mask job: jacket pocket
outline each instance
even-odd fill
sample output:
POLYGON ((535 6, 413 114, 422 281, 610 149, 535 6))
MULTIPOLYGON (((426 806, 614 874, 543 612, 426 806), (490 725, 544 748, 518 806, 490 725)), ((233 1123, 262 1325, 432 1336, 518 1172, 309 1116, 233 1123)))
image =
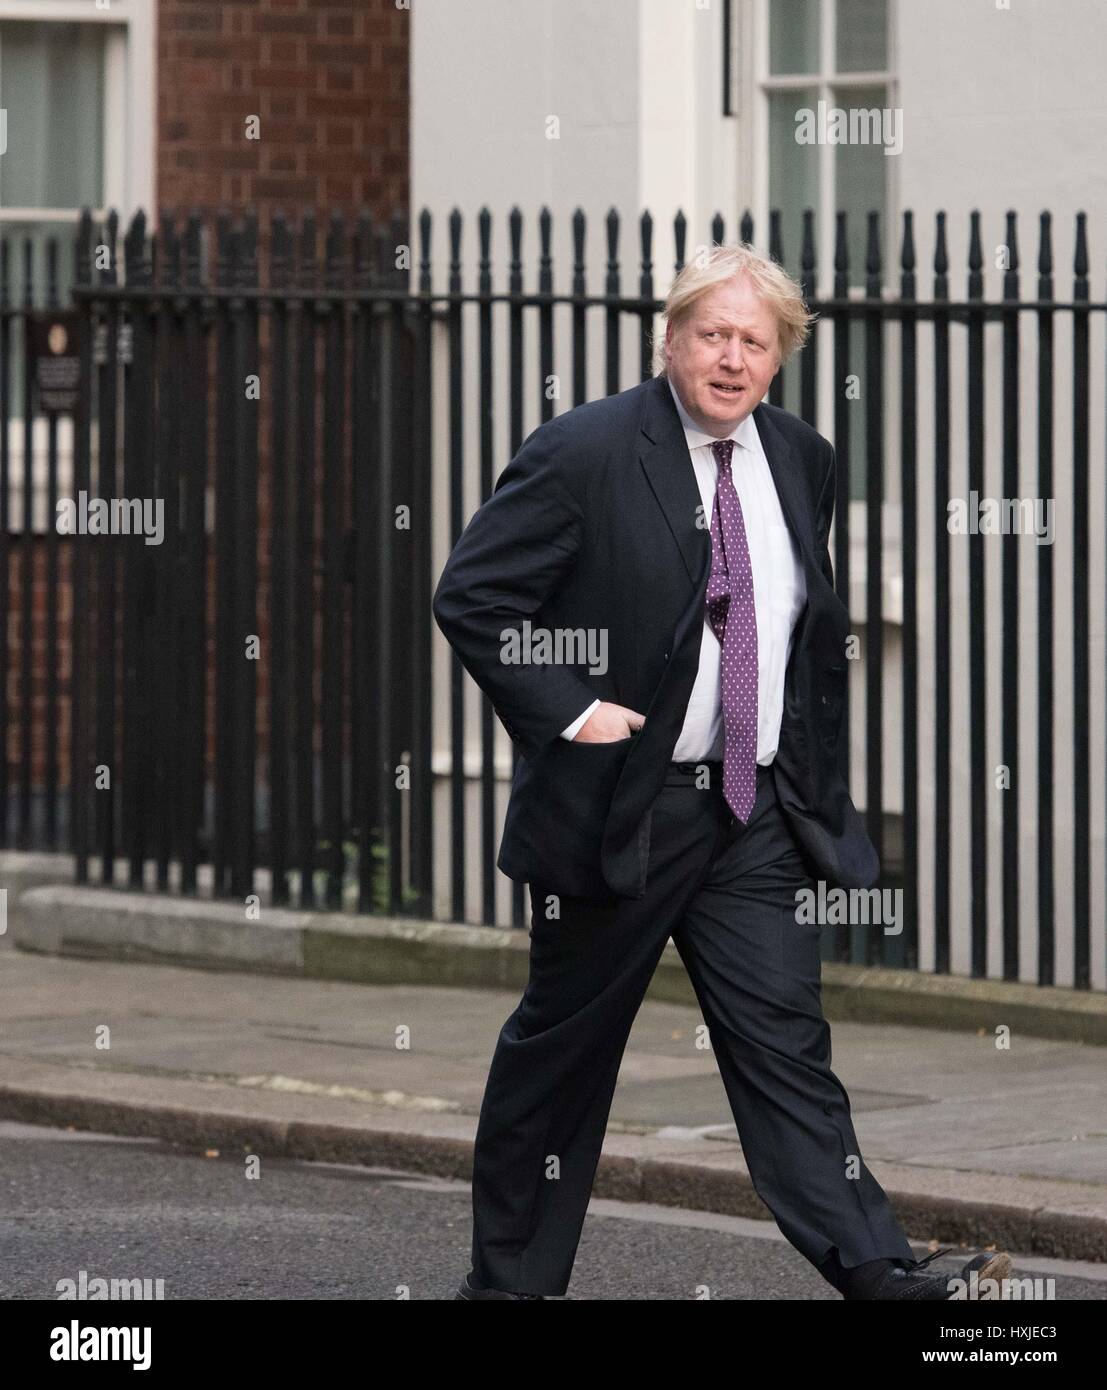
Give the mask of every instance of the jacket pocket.
POLYGON ((536 758, 514 788, 505 830, 499 866, 512 877, 541 882, 566 893, 591 893, 604 888, 600 860, 604 831, 613 796, 630 747, 638 740, 633 736, 607 743, 579 743, 559 738, 536 758))

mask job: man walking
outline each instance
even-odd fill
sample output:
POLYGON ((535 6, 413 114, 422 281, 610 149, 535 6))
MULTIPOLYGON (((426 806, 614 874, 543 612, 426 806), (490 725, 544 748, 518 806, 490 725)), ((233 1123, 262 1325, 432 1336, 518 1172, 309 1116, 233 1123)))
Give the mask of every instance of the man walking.
MULTIPOLYGON (((753 1184, 789 1241, 847 1298, 947 1299, 946 1279, 916 1260, 886 1196, 861 1159, 846 1090, 830 1068, 830 1030, 821 1012, 819 926, 797 921, 797 893, 815 886, 871 887, 880 872, 877 857, 839 771, 849 614, 835 594, 827 544, 835 497, 833 448, 811 426, 762 401, 781 364, 806 341, 810 318, 797 285, 774 263, 744 246, 719 248, 680 271, 667 298, 658 375, 637 387, 561 414, 531 433, 455 546, 433 597, 435 619, 521 750, 497 865, 531 889, 530 975, 524 996, 500 1033, 481 1109, 474 1155, 472 1270, 457 1293, 462 1299, 561 1296, 569 1282, 628 1032, 670 935, 688 971, 707 1025, 753 1184), (518 660, 520 634, 603 634, 609 655, 601 672, 573 647, 560 663, 518 660)), ((1009 1257, 980 1254, 959 1273, 1003 1278, 1009 1257)))

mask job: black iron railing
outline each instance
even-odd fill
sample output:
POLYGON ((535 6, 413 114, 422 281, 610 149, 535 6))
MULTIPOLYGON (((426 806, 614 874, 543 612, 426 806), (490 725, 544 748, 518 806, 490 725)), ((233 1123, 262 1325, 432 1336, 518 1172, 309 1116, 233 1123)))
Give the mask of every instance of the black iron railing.
MULTIPOLYGON (((70 547, 72 607, 71 809, 66 828, 81 877, 108 878, 122 856, 137 888, 151 859, 160 884, 196 893, 199 865, 210 862, 215 892, 246 900, 267 868, 273 902, 494 921, 524 922, 522 887, 506 887, 494 864, 504 803, 503 730, 433 629, 429 598, 446 552, 531 428, 555 414, 559 365, 567 365, 566 408, 651 375, 662 286, 655 284, 653 219, 640 218, 635 268, 623 272, 618 215, 606 218, 603 288, 588 286, 587 220, 574 215, 568 288, 555 288, 552 217, 539 215, 533 277, 525 268, 523 216, 508 217, 505 284, 494 285, 491 215, 477 217, 474 273, 466 270, 460 213, 448 218, 445 284, 435 284, 430 214, 415 228, 330 219, 319 255, 314 216, 259 228, 253 220, 164 219, 153 237, 138 214, 117 257, 118 226, 82 220, 76 249, 82 389, 74 436, 73 494, 164 500, 165 540, 154 547, 133 536, 45 537, 49 610, 58 603, 58 539, 70 547), (435 665, 446 682, 444 729, 434 730, 435 665)), ((1092 318, 1107 307, 1091 297, 1084 216, 1076 220, 1070 296, 1056 298, 1050 214, 1040 217, 1034 290, 1025 298, 1014 214, 1006 216, 1001 295, 986 300, 981 217, 971 214, 963 293, 953 288, 944 214, 936 217, 928 295, 921 295, 913 215, 905 213, 895 267, 884 259, 876 214, 870 215, 863 287, 848 262, 846 215, 839 214, 830 294, 817 282, 814 215, 805 215, 794 267, 783 257, 780 215, 770 217, 768 251, 795 271, 820 322, 807 348, 775 380, 769 397, 823 428, 836 447, 838 492, 833 544, 837 590, 850 603, 852 548, 863 557, 862 668, 852 694, 863 706, 847 769, 889 876, 905 890, 902 936, 855 929, 827 947, 829 956, 918 966, 975 973, 1091 986, 1093 951, 1104 952, 1104 905, 1090 902, 1094 853, 1102 853, 1102 828, 1092 826, 1092 721, 1103 710, 1103 671, 1090 669, 1091 639, 1107 600, 1091 590, 1089 517, 1102 502, 1105 468, 1091 469, 1092 318), (1041 544, 1032 565, 1033 612, 1020 607, 1020 535, 950 535, 949 498, 986 494, 989 477, 1008 498, 1054 499, 1067 522, 1064 557, 1041 544), (892 687, 884 531, 889 505, 897 510, 902 571, 897 721, 885 711, 892 687), (1058 320, 1062 325, 1069 438, 1056 437, 1058 320), (1020 402, 1033 390, 1037 441, 1020 438, 1020 402), (1058 650, 1055 622, 1058 603, 1071 601, 1069 650, 1058 650), (1064 882, 1072 927, 1058 938, 1058 883, 1064 882), (999 438, 985 437, 990 392, 999 401, 999 438), (1060 781, 1054 752, 1063 740, 1073 772, 1060 781), (1020 890, 1031 842, 1033 898, 1020 890), (998 547, 998 582, 988 585, 990 546, 998 547), (1033 688, 1019 657, 1032 644, 1033 688), (1011 790, 997 791, 996 751, 1011 790), (1029 918, 1036 961, 1023 959, 1029 918)), ((2 842, 31 844, 32 721, 56 727, 59 688, 55 629, 45 707, 33 704, 28 583, 9 618, 9 651, 19 651, 20 728, 3 769, 2 842), (18 835, 6 820, 14 782, 18 835)), ((6 246, 0 317, 3 508, 10 484, 8 364, 33 305, 13 300, 6 246)), ((0 525, 0 585, 17 557, 30 575, 32 535, 0 525)), ((673 270, 685 264, 688 226, 675 219, 673 270)), ((58 801, 57 767, 47 773, 48 806, 58 801)), ((36 411, 28 372, 23 426, 36 411)), ((50 444, 49 487, 56 494, 55 443, 50 444)), ((718 216, 709 242, 727 240, 718 216)), ((748 214, 737 236, 754 241, 748 214)))

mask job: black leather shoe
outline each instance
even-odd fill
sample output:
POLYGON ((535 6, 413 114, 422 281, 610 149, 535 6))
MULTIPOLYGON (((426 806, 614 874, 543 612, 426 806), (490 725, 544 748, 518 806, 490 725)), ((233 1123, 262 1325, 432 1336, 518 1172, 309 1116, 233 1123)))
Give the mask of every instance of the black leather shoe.
POLYGON ((470 1282, 467 1274, 455 1294, 455 1299, 508 1299, 541 1300, 546 1296, 534 1294, 504 1291, 495 1289, 474 1288, 470 1282))
POLYGON ((957 1277, 969 1284, 970 1274, 975 1273, 977 1280, 1007 1278, 1012 1268, 1010 1256, 1003 1252, 987 1252, 978 1254, 965 1263, 956 1276, 922 1272, 932 1261, 953 1251, 953 1247, 938 1250, 921 1260, 898 1262, 879 1275, 863 1290, 847 1296, 854 1300, 904 1300, 949 1301, 954 1295, 949 1286, 951 1278, 957 1277))

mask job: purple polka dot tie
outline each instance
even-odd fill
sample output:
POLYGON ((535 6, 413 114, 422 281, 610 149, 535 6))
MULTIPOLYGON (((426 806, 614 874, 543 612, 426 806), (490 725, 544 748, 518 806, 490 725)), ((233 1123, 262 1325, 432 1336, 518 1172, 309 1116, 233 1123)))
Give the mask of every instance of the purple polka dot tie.
POLYGON ((742 511, 731 474, 731 462, 734 440, 715 441, 711 446, 719 469, 711 526, 712 560, 706 601, 708 620, 722 647, 720 677, 724 730, 724 797, 736 817, 744 823, 749 819, 755 799, 758 716, 758 662, 757 629, 751 561, 742 511))

